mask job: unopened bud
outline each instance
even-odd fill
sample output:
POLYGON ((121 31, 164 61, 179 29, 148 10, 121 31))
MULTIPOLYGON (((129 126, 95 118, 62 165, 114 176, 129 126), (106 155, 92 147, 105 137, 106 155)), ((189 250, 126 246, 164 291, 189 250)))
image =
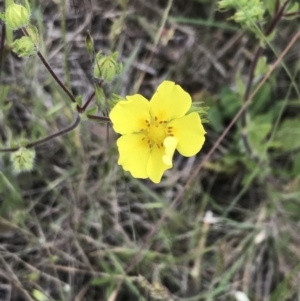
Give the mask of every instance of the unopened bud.
POLYGON ((117 53, 113 53, 112 55, 108 56, 104 56, 99 53, 96 56, 96 60, 94 68, 94 76, 97 78, 101 78, 106 81, 109 82, 113 80, 117 75, 119 75, 122 69, 122 63, 118 63, 117 60, 117 53))
POLYGON ((85 39, 85 42, 86 48, 90 56, 91 54, 91 57, 94 53, 94 41, 90 33, 88 31, 85 39))
POLYGON ((37 53, 37 49, 31 38, 32 37, 24 36, 23 37, 14 41, 12 50, 20 57, 33 55, 37 53))
POLYGON ((11 154, 11 155, 10 159, 13 165, 15 171, 18 173, 25 171, 29 171, 33 169, 34 166, 35 152, 33 149, 27 149, 23 147, 17 151, 11 154))
POLYGON ((25 7, 21 5, 11 2, 6 9, 5 14, 5 21, 8 27, 9 27, 13 30, 16 30, 23 27, 27 26, 30 20, 30 12, 29 7, 27 4, 26 7, 25 7))

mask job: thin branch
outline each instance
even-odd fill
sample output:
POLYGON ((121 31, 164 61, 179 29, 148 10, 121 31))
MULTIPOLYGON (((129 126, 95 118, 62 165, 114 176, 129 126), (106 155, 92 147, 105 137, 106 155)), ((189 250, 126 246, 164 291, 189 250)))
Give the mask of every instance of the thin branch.
POLYGON ((79 114, 77 117, 74 123, 70 126, 64 129, 46 137, 42 139, 28 144, 24 146, 21 146, 13 148, 0 149, 0 152, 14 152, 18 150, 22 147, 27 148, 33 148, 37 146, 45 143, 60 136, 64 135, 73 130, 79 125, 81 119, 79 114))
MULTIPOLYGON (((75 103, 76 101, 75 97, 73 95, 65 85, 58 77, 54 72, 50 65, 48 64, 46 60, 43 56, 39 50, 37 53, 37 54, 40 59, 46 68, 52 76, 54 79, 58 84, 65 92, 69 97, 72 102, 75 103)), ((26 28, 23 27, 22 29, 23 33, 27 36, 29 36, 29 34, 26 29, 26 28)))
POLYGON ((296 11, 298 12, 291 13, 283 14, 283 17, 293 17, 300 16, 300 11, 296 11))
POLYGON ((88 119, 93 120, 105 122, 110 122, 110 118, 102 116, 89 115, 89 114, 87 115, 88 119))
POLYGON ((283 14, 286 7, 290 1, 291 0, 286 0, 282 6, 276 13, 272 20, 271 21, 267 29, 264 34, 266 35, 264 36, 269 36, 273 31, 275 27, 280 20, 283 14))
MULTIPOLYGON (((95 94, 95 89, 92 94, 90 96, 86 102, 83 106, 84 107, 81 107, 77 106, 77 111, 80 113, 86 112, 85 111, 93 98, 94 98, 95 94)), ((102 79, 96 84, 97 86, 97 88, 102 88, 102 86, 104 82, 104 80, 102 79)))
POLYGON ((80 114, 81 113, 85 112, 86 108, 87 108, 91 101, 94 97, 95 95, 95 91, 93 91, 93 92, 88 99, 85 104, 81 107, 77 106, 77 110, 80 114))
POLYGON ((275 9, 275 13, 277 13, 279 9, 280 5, 280 0, 276 0, 275 9))

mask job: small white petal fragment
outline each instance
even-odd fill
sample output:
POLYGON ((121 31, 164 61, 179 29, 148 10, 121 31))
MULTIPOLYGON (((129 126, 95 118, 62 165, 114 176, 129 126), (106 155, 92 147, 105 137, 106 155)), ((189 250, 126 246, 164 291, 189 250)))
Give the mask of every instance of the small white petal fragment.
POLYGON ((250 301, 250 300, 245 293, 240 291, 236 291, 234 294, 234 296, 236 300, 237 301, 250 301))
POLYGON ((203 217, 203 222, 207 224, 214 224, 218 222, 219 220, 220 219, 213 216, 213 212, 211 211, 207 211, 205 214, 204 219, 203 217))
POLYGON ((254 240, 255 244, 259 244, 263 242, 266 238, 266 232, 267 231, 263 230, 261 231, 255 236, 254 240))

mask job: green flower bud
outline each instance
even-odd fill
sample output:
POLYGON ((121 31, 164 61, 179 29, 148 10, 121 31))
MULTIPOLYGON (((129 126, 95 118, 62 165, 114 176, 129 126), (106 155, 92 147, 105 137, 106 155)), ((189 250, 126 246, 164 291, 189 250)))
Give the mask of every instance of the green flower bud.
POLYGON ((19 57, 35 55, 37 53, 37 49, 31 38, 32 37, 24 36, 23 37, 14 41, 13 46, 13 52, 15 52, 19 57))
POLYGON ((117 75, 119 75, 122 69, 122 63, 117 63, 117 54, 116 52, 109 56, 104 56, 100 54, 102 53, 97 53, 96 58, 96 60, 94 68, 94 76, 97 78, 101 78, 106 81, 109 82, 113 80, 117 75))
POLYGON ((5 19, 7 26, 11 28, 12 30, 16 30, 25 26, 27 26, 30 20, 30 12, 29 7, 27 4, 26 7, 25 7, 21 5, 11 2, 6 9, 5 14, 5 19))
POLYGON ((91 57, 94 53, 94 41, 90 33, 88 31, 86 35, 85 42, 86 48, 90 56, 91 54, 91 57))
POLYGON ((11 155, 10 159, 13 165, 14 170, 18 173, 25 171, 30 171, 32 170, 34 166, 35 152, 33 149, 27 149, 23 147, 17 151, 11 154, 11 155))
POLYGON ((235 1, 233 0, 222 0, 218 2, 218 9, 222 10, 226 10, 231 8, 235 6, 234 3, 235 5, 235 1))
POLYGON ((32 39, 33 43, 37 45, 39 42, 39 36, 38 29, 34 26, 31 24, 29 24, 26 28, 27 31, 30 38, 32 39))
POLYGON ((232 18, 233 19, 237 22, 239 23, 243 23, 249 25, 251 25, 251 23, 262 20, 264 15, 265 9, 262 4, 263 3, 252 3, 254 5, 251 5, 251 3, 248 3, 249 4, 242 9, 237 11, 232 18))

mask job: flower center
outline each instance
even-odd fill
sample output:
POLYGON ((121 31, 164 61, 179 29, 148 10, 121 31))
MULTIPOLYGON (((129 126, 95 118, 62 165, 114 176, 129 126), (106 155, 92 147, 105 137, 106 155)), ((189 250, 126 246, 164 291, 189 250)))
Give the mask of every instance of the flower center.
POLYGON ((173 136, 172 129, 172 127, 168 126, 167 125, 168 121, 159 121, 156 116, 150 123, 147 119, 146 122, 147 126, 147 130, 145 130, 146 137, 143 140, 146 138, 150 149, 152 149, 154 143, 155 144, 156 144, 158 148, 164 147, 164 142, 165 138, 169 136, 173 136))
POLYGON ((148 138, 153 141, 153 142, 159 146, 162 145, 164 140, 166 136, 166 132, 165 127, 159 124, 155 123, 153 124, 151 124, 148 129, 148 138))

